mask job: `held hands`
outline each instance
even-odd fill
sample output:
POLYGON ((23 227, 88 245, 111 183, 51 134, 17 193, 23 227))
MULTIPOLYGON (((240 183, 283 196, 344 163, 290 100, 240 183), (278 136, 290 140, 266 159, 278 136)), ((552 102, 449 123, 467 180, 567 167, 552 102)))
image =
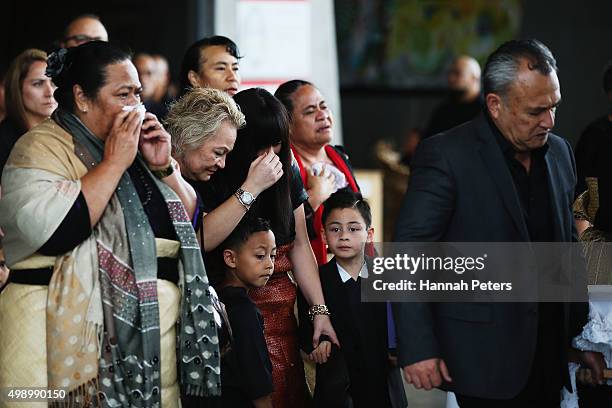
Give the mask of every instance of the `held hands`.
POLYGON ((329 315, 314 315, 313 325, 314 331, 312 340, 313 348, 316 349, 319 345, 319 339, 321 335, 327 335, 331 341, 339 347, 340 345, 336 334, 334 329, 333 329, 329 315))
POLYGON ((139 147, 141 154, 151 170, 162 170, 168 168, 171 162, 171 136, 163 127, 155 115, 151 113, 147 112, 141 128, 139 147))
POLYGON ((331 342, 324 340, 307 356, 313 361, 318 364, 325 364, 330 356, 331 350, 331 342))
POLYGON ((336 184, 335 175, 328 170, 326 165, 324 165, 320 174, 315 175, 312 170, 309 170, 309 174, 307 182, 307 187, 308 193, 312 200, 309 200, 311 206, 314 211, 336 191, 336 184))
POLYGON ((273 185, 282 177, 283 173, 282 164, 279 158, 273 151, 271 146, 270 149, 263 154, 259 156, 251 163, 247 177, 243 185, 243 189, 251 193, 256 196, 273 185))
POLYGON ((430 390, 441 385, 443 380, 447 382, 452 382, 452 378, 450 376, 444 360, 437 358, 427 359, 404 367, 403 370, 405 378, 408 383, 413 384, 415 388, 420 389, 430 390))

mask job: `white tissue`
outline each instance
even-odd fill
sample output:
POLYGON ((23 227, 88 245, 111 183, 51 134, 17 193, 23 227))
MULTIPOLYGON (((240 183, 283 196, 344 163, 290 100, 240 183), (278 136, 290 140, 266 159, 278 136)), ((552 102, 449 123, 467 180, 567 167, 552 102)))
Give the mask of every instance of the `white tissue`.
POLYGON ((321 162, 317 162, 310 166, 315 176, 321 174, 324 167, 331 173, 335 176, 336 191, 344 188, 348 185, 348 181, 346 179, 345 175, 338 169, 334 166, 321 162))
POLYGON ((133 105, 127 105, 122 108, 122 111, 129 112, 136 110, 139 114, 141 122, 143 121, 145 116, 146 110, 144 104, 140 103, 141 104, 133 105))

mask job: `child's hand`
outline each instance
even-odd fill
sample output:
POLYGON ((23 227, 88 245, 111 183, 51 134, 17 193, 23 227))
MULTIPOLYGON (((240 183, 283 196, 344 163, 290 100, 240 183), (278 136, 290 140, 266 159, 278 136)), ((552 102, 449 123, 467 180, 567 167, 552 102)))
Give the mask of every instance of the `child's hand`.
POLYGON ((326 363, 330 355, 331 351, 331 342, 327 341, 323 341, 319 343, 318 347, 309 354, 309 358, 317 364, 321 364, 326 363))

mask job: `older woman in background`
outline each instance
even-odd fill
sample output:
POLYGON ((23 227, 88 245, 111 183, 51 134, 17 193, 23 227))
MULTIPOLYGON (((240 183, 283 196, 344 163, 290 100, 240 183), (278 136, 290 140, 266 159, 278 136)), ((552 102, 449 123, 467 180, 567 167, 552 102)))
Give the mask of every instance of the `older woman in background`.
POLYGON ((289 115, 291 123, 290 140, 293 153, 298 164, 303 183, 308 193, 308 199, 304 204, 304 208, 310 241, 319 265, 327 263, 327 251, 326 246, 321 236, 322 225, 321 220, 323 209, 322 203, 332 194, 339 189, 349 189, 356 193, 359 189, 348 156, 341 146, 332 146, 333 126, 333 116, 325 100, 317 88, 311 83, 301 80, 292 80, 281 85, 274 94, 285 106, 289 115))
POLYGON ((67 390, 72 404, 86 407, 92 391, 109 406, 179 407, 178 376, 187 395, 219 395, 220 389, 218 340, 208 281, 191 221, 196 207, 196 194, 172 163, 170 137, 154 116, 140 108, 141 85, 129 55, 109 43, 95 41, 67 50, 60 50, 49 58, 48 74, 58 86, 55 95, 61 107, 48 119, 32 129, 18 141, 4 171, 0 204, 0 222, 5 232, 4 247, 11 272, 9 283, 0 297, 0 388, 38 387, 67 390))
POLYGON ((0 175, 15 143, 24 133, 50 116, 57 106, 53 94, 55 87, 50 78, 44 75, 47 65, 47 56, 45 52, 37 49, 28 49, 16 57, 11 64, 5 76, 6 117, 0 124, 0 175))

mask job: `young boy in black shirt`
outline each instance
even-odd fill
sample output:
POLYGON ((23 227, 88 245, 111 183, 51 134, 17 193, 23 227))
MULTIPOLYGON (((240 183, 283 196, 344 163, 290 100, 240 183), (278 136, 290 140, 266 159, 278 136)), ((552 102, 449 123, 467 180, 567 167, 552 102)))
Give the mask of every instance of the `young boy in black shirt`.
POLYGON ((246 217, 221 245, 221 249, 225 266, 225 278, 218 288, 218 296, 225 306, 229 322, 229 351, 223 354, 221 359, 222 407, 241 407, 272 408, 271 394, 273 390, 272 381, 272 368, 263 332, 263 318, 253 302, 248 297, 249 289, 264 286, 273 272, 276 253, 275 237, 268 222, 259 218, 246 217))

